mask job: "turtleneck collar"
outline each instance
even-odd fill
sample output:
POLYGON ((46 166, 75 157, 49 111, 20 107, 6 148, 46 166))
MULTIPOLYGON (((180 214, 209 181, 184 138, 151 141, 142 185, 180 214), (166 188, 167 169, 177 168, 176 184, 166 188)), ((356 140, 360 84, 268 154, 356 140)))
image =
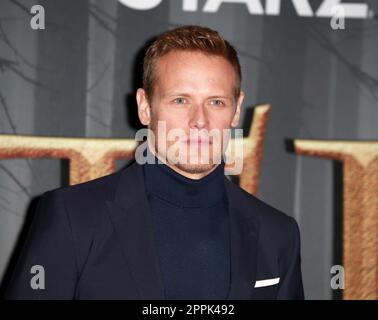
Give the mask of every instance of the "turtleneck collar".
POLYGON ((200 179, 191 179, 180 174, 168 166, 157 159, 147 147, 147 152, 152 154, 155 159, 154 164, 147 163, 143 165, 146 189, 147 193, 157 197, 180 207, 209 207, 214 205, 221 201, 226 199, 224 180, 224 167, 225 165, 223 160, 214 170, 204 177, 200 179))

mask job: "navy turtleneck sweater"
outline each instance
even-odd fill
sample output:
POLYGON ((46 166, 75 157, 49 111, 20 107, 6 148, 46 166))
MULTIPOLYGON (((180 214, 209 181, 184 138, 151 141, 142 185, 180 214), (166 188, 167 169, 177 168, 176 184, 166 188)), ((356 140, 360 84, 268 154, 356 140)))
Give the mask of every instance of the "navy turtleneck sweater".
POLYGON ((165 290, 165 299, 227 299, 230 281, 230 246, 228 206, 224 183, 224 161, 208 175, 198 180, 191 179, 181 175, 166 165, 161 163, 155 158, 156 164, 143 164, 146 190, 151 210, 159 259, 165 290))

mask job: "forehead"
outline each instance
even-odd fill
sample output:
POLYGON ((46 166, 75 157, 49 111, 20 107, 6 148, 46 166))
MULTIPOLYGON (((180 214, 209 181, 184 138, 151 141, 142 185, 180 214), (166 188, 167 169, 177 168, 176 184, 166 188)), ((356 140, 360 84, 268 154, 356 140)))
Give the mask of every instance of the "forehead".
POLYGON ((156 80, 155 87, 159 90, 193 90, 199 93, 214 90, 222 91, 222 93, 232 93, 235 87, 236 75, 233 66, 223 57, 204 53, 197 51, 188 51, 176 50, 170 52, 158 59, 156 66, 156 80))

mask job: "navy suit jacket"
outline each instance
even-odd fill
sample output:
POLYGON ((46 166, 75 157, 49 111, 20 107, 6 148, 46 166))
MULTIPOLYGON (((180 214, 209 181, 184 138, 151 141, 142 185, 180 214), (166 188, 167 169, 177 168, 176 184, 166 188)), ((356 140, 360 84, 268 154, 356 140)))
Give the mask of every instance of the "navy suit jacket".
MULTIPOLYGON (((143 167, 135 162, 127 168, 107 176, 81 184, 58 189, 45 193, 41 198, 27 239, 12 275, 5 297, 11 299, 164 299, 164 287, 154 240, 152 220, 144 185, 143 167), (45 276, 44 289, 33 289, 30 282, 36 274, 30 272, 35 264, 43 267, 45 276)), ((224 181, 229 204, 231 247, 231 283, 228 299, 304 299, 300 261, 300 238, 298 226, 295 220, 244 191, 225 176, 224 181), (278 283, 265 286, 256 286, 256 281, 280 278, 278 283)))

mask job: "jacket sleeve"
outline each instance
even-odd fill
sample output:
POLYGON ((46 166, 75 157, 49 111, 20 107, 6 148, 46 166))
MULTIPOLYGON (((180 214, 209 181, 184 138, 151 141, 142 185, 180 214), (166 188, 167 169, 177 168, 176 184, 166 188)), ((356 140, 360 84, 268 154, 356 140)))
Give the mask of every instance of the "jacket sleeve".
POLYGON ((52 191, 44 194, 39 201, 35 215, 25 244, 17 261, 15 269, 10 271, 12 276, 5 292, 5 299, 73 299, 74 295, 77 278, 77 268, 74 249, 74 243, 71 230, 70 221, 64 205, 61 192, 57 191, 52 191))
POLYGON ((304 295, 302 279, 301 268, 300 243, 300 233, 297 222, 292 218, 290 218, 291 224, 290 232, 291 242, 291 248, 287 251, 288 257, 288 267, 286 272, 283 277, 281 284, 278 290, 277 299, 282 300, 282 299, 287 300, 291 299, 296 300, 301 300, 305 299, 304 295))

